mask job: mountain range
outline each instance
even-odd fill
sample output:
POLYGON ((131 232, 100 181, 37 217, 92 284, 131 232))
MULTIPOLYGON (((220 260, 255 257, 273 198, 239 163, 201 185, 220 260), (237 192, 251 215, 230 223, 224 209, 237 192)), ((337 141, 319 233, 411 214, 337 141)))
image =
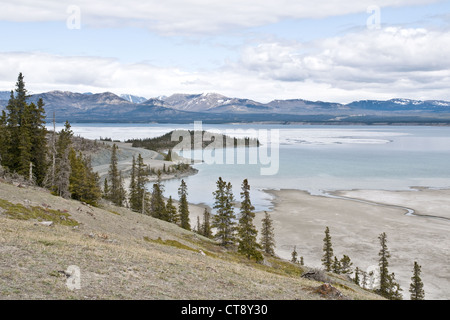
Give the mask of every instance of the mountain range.
MULTIPOLYGON (((382 123, 450 124, 450 102, 438 100, 429 100, 393 99, 384 101, 378 100, 366 100, 356 101, 346 104, 298 99, 282 100, 274 100, 268 103, 262 103, 249 99, 228 97, 215 93, 191 94, 176 94, 148 99, 128 94, 117 95, 111 92, 99 93, 77 93, 65 91, 51 91, 30 96, 29 101, 36 102, 39 98, 43 98, 48 119, 55 113, 56 121, 61 122, 67 120, 71 122, 135 122, 188 123, 194 121, 202 121, 210 123, 243 122, 273 122, 290 123, 294 122, 309 123, 330 123, 334 124, 363 123, 369 124, 382 123)), ((0 91, 0 109, 4 109, 8 102, 10 92, 0 91)))

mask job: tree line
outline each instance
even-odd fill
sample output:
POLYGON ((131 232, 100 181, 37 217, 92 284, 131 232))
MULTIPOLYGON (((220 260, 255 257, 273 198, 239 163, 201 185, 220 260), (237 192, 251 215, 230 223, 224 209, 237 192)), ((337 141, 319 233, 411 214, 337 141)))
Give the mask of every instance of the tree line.
POLYGON ((73 148, 72 141, 73 134, 70 124, 66 121, 64 128, 57 134, 54 130, 50 135, 46 127, 45 103, 41 98, 35 103, 28 103, 29 96, 25 87, 24 76, 20 73, 17 80, 15 90, 11 91, 8 104, 0 117, 0 165, 6 173, 11 175, 15 174, 29 182, 48 189, 54 194, 67 198, 71 198, 95 205, 101 196, 101 190, 98 184, 99 178, 97 174, 93 172, 89 158, 84 156, 73 148))
MULTIPOLYGON (((241 194, 240 216, 238 220, 234 210, 235 201, 231 183, 224 181, 220 176, 216 183, 217 188, 213 193, 215 201, 213 207, 216 211, 214 215, 205 207, 203 214, 203 223, 198 216, 197 227, 193 230, 208 238, 216 239, 221 246, 228 247, 236 245, 239 253, 257 261, 263 260, 262 252, 273 256, 275 244, 272 222, 267 211, 262 222, 261 242, 257 241, 258 232, 253 223, 255 216, 255 209, 250 200, 250 186, 247 179, 243 180, 241 194)), ((103 197, 118 206, 127 207, 134 211, 151 216, 155 218, 174 223, 187 230, 191 230, 191 228, 187 186, 183 178, 178 189, 178 209, 174 204, 174 199, 170 196, 166 201, 164 197, 164 187, 161 181, 161 171, 157 170, 157 179, 151 187, 151 191, 147 191, 146 186, 149 182, 148 176, 150 171, 140 153, 137 158, 133 157, 130 182, 127 195, 122 177, 122 172, 118 170, 117 155, 117 147, 114 143, 112 151, 110 166, 107 177, 104 182, 103 197)))
MULTIPOLYGON (((370 289, 374 275, 373 271, 368 273, 363 271, 357 267, 353 270, 351 259, 346 254, 339 260, 334 254, 329 227, 325 227, 325 236, 323 239, 323 255, 321 261, 324 268, 327 272, 332 272, 336 274, 350 275, 354 273, 353 282, 365 289, 370 289)), ((390 300, 403 300, 402 291, 399 284, 395 279, 395 274, 389 272, 389 259, 391 256, 387 244, 387 235, 383 232, 378 237, 381 247, 378 254, 379 258, 378 264, 379 280, 379 285, 375 292, 380 295, 390 300)), ((411 300, 424 300, 425 294, 421 277, 421 266, 414 260, 413 271, 413 275, 411 278, 411 283, 409 289, 411 300)), ((303 264, 303 258, 301 258, 301 262, 297 261, 298 253, 295 246, 290 261, 303 264)))

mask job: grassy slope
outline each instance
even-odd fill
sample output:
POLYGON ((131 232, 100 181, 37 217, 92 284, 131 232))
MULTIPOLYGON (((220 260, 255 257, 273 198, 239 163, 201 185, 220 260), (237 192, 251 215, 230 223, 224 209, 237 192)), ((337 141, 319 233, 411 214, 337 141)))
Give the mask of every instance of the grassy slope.
MULTIPOLYGON (((29 188, 20 188, 0 182, 0 222, 0 299, 322 299, 313 289, 322 283, 300 278, 301 268, 288 262, 272 258, 267 259, 269 265, 254 264, 233 252, 224 250, 212 241, 168 223, 121 208, 105 205, 101 208, 90 208, 76 201, 56 197, 41 189, 29 188), (41 211, 35 207, 46 207, 54 213, 62 211, 78 223, 55 224, 51 227, 38 224, 35 219, 18 221, 22 210, 30 216, 30 212, 38 218, 41 211), (71 265, 77 265, 81 271, 81 289, 72 291, 66 287, 66 277, 61 273, 71 265), (14 211, 15 219, 11 218, 10 211, 14 211), (22 204, 13 207, 9 204, 22 204), (207 254, 202 255, 199 249, 207 254)), ((343 294, 352 299, 379 299, 379 297, 341 279, 333 278, 340 283, 335 285, 343 294)), ((56 214, 56 221, 61 218, 56 214)))

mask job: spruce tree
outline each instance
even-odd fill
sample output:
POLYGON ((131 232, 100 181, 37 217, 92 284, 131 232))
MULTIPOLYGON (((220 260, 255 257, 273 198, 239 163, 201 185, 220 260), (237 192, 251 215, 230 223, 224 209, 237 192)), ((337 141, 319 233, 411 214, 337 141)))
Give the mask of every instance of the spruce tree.
POLYGON ((388 268, 389 264, 388 259, 390 258, 390 254, 387 245, 387 235, 383 232, 378 238, 380 242, 381 248, 379 252, 379 265, 380 283, 379 294, 389 299, 390 286, 389 279, 389 272, 388 268))
POLYGON ((7 115, 8 141, 7 150, 8 158, 7 156, 6 166, 11 170, 23 175, 29 171, 24 168, 29 166, 29 161, 31 157, 31 139, 29 130, 26 126, 30 126, 31 118, 31 114, 30 109, 26 101, 29 96, 26 89, 23 75, 20 73, 17 79, 15 93, 11 90, 10 98, 7 106, 6 107, 7 115))
POLYGON ((164 201, 162 191, 159 183, 154 183, 152 189, 151 198, 150 211, 150 215, 154 217, 155 218, 163 220, 168 221, 168 218, 166 212, 166 205, 164 201))
POLYGON ((57 150, 56 127, 56 125, 55 112, 53 112, 53 118, 52 125, 53 123, 53 128, 51 136, 49 148, 50 154, 50 164, 44 179, 44 186, 48 188, 48 189, 52 189, 55 185, 56 173, 57 150))
MULTIPOLYGON (((146 214, 151 214, 150 195, 146 188, 148 181, 148 173, 147 166, 144 164, 143 159, 141 154, 139 154, 136 162, 133 156, 133 159, 132 178, 130 186, 130 207, 134 210, 141 213, 146 214)), ((160 186, 160 181, 158 183, 160 186)))
POLYGON ((104 180, 103 195, 102 193, 103 198, 107 199, 109 195, 110 190, 109 189, 108 180, 106 177, 104 180))
POLYGON ((402 300, 403 298, 401 293, 399 292, 403 291, 400 287, 399 283, 395 280, 395 274, 393 273, 392 272, 389 276, 389 291, 388 298, 391 300, 402 300))
POLYGON ((262 260, 262 254, 257 250, 261 248, 257 241, 257 230, 253 223, 255 215, 254 211, 255 209, 251 202, 250 197, 250 186, 247 179, 244 179, 242 185, 241 184, 242 191, 240 194, 242 199, 241 203, 240 212, 240 216, 237 230, 238 232, 238 252, 242 254, 247 256, 248 259, 253 258, 257 261, 262 260))
POLYGON ((118 206, 123 206, 125 199, 125 191, 121 179, 121 173, 118 168, 118 161, 117 154, 118 148, 116 144, 113 144, 110 163, 110 167, 108 173, 108 181, 110 182, 109 189, 109 194, 107 198, 109 200, 118 206))
POLYGON ((353 263, 352 263, 350 258, 346 255, 343 255, 343 258, 341 258, 340 263, 340 270, 342 274, 350 274, 353 272, 352 267, 353 263))
POLYGON ((85 175, 86 176, 85 187, 86 192, 83 194, 83 198, 84 202, 88 203, 95 206, 98 204, 98 200, 101 198, 102 194, 101 189, 99 185, 100 178, 98 173, 94 171, 92 167, 90 158, 84 157, 83 159, 85 175))
POLYGON ((124 186, 124 183, 122 175, 122 171, 119 171, 119 193, 118 195, 121 200, 121 206, 128 207, 129 207, 127 201, 127 194, 126 190, 124 186))
POLYGON ((6 128, 7 120, 6 113, 3 109, 0 116, 0 166, 4 165, 5 164, 5 160, 7 157, 8 135, 7 126, 6 128))
POLYGON ((202 230, 201 232, 201 227, 200 216, 197 216, 197 224, 194 231, 199 234, 201 234, 202 230))
POLYGON ((356 267, 355 270, 355 274, 353 279, 354 283, 358 285, 359 287, 360 283, 360 271, 358 267, 356 267))
POLYGON ((291 254, 291 260, 289 260, 293 263, 298 263, 298 254, 296 250, 296 246, 294 246, 294 248, 291 254))
POLYGON ((76 151, 71 147, 69 153, 69 158, 71 170, 69 178, 69 190, 73 199, 81 201, 83 192, 83 184, 86 178, 83 164, 81 156, 77 156, 76 151))
POLYGON ((69 157, 70 148, 72 141, 73 134, 70 123, 67 120, 64 127, 60 132, 58 136, 57 144, 56 149, 56 161, 55 176, 54 185, 52 188, 55 194, 65 198, 70 198, 70 193, 69 189, 70 181, 69 182, 70 177, 71 169, 69 157))
POLYGON ((140 207, 139 206, 140 201, 136 182, 136 163, 135 156, 133 156, 132 159, 132 167, 130 180, 129 191, 129 200, 130 208, 135 211, 139 211, 140 207))
POLYGON ((18 152, 17 165, 15 169, 17 173, 23 176, 28 176, 30 169, 30 163, 32 163, 32 145, 33 143, 31 126, 32 128, 32 109, 34 106, 34 104, 29 104, 24 103, 23 109, 21 113, 20 124, 17 131, 19 133, 18 146, 18 152))
POLYGON ((323 245, 323 257, 321 261, 325 268, 328 272, 332 270, 333 256, 333 252, 329 227, 327 226, 325 230, 325 237, 323 240, 324 244, 323 245))
POLYGON ((47 148, 44 104, 41 98, 36 106, 34 103, 27 104, 27 100, 29 97, 26 89, 23 75, 20 72, 16 85, 15 93, 11 91, 10 98, 5 112, 3 112, 0 121, 0 150, 1 164, 8 168, 8 169, 28 178, 41 186, 43 184, 46 173, 47 159, 47 148))
POLYGON ((332 272, 337 273, 335 274, 340 274, 341 272, 341 265, 340 261, 335 255, 332 265, 332 272))
POLYGON ((262 220, 261 240, 261 244, 263 251, 267 254, 271 255, 275 255, 274 249, 275 247, 274 232, 273 223, 268 212, 265 211, 265 216, 262 220))
POLYGON ((90 159, 84 157, 80 151, 77 155, 74 149, 72 147, 69 153, 69 158, 71 166, 71 171, 69 179, 69 190, 71 194, 71 198, 77 200, 96 206, 98 200, 101 196, 101 191, 98 185, 98 181, 99 179, 98 174, 93 172, 90 162, 90 159))
POLYGON ((389 274, 388 268, 389 264, 388 260, 390 257, 390 253, 387 247, 387 237, 385 233, 381 233, 378 238, 380 241, 381 248, 379 254, 379 262, 380 284, 379 289, 376 290, 378 294, 388 299, 394 300, 398 300, 402 299, 402 295, 400 293, 402 290, 399 285, 395 280, 395 274, 393 273, 389 274))
POLYGON ((201 232, 202 235, 208 238, 212 238, 213 234, 212 236, 211 220, 211 216, 210 213, 207 208, 204 209, 203 218, 203 222, 201 232))
POLYGON ((216 209, 216 213, 213 218, 213 227, 215 227, 217 231, 214 237, 219 240, 222 246, 228 246, 234 244, 235 240, 235 219, 236 219, 233 208, 234 198, 232 191, 232 187, 231 183, 226 183, 220 176, 217 182, 217 190, 213 192, 214 198, 215 198, 214 209, 216 209))
POLYGON ((409 290, 410 294, 410 299, 413 300, 424 300, 425 298, 425 293, 423 289, 423 283, 421 277, 420 278, 421 272, 421 267, 415 260, 413 270, 413 275, 411 278, 411 282, 409 290))
POLYGON ((178 190, 179 200, 179 208, 180 226, 185 229, 187 230, 191 230, 190 224, 189 213, 189 205, 187 199, 188 192, 187 191, 187 186, 184 180, 182 178, 180 186, 178 190))
POLYGON ((176 224, 178 224, 179 220, 177 209, 173 203, 172 195, 171 197, 170 195, 168 201, 167 199, 166 208, 166 212, 168 219, 167 221, 176 224))
POLYGON ((45 105, 41 97, 37 102, 37 105, 31 108, 31 128, 30 128, 32 140, 32 145, 31 150, 33 166, 33 174, 36 182, 39 186, 43 186, 49 165, 48 156, 48 148, 47 137, 46 120, 44 105, 45 105))

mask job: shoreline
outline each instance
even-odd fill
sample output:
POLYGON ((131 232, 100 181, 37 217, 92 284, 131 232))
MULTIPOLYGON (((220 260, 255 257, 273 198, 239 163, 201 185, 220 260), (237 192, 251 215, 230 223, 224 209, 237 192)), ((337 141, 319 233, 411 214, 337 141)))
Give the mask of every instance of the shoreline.
MULTIPOLYGON (((310 196, 339 199, 364 203, 376 206, 398 208, 406 211, 405 215, 419 217, 441 219, 446 221, 450 221, 450 216, 446 217, 435 215, 421 214, 416 212, 416 210, 403 205, 387 203, 380 201, 369 200, 362 198, 345 196, 343 195, 350 193, 371 192, 402 193, 431 191, 437 191, 450 192, 450 187, 434 187, 412 186, 408 189, 402 190, 376 189, 349 189, 321 191, 320 193, 313 193, 307 190, 289 188, 285 189, 275 188, 259 188, 260 191, 270 195, 276 198, 276 192, 289 191, 299 191, 304 192, 310 196)), ((267 211, 271 211, 274 206, 274 201, 270 199, 271 207, 267 211)))
MULTIPOLYGON (((273 221, 276 245, 275 253, 288 261, 294 245, 299 255, 304 257, 306 267, 321 267, 322 247, 325 227, 329 226, 335 255, 339 258, 344 254, 350 256, 354 267, 358 266, 362 271, 378 266, 379 236, 384 231, 388 237, 388 247, 391 253, 390 271, 394 272, 403 290, 404 299, 410 298, 408 292, 413 263, 416 260, 422 267, 426 295, 426 299, 448 299, 450 295, 450 272, 448 252, 450 241, 450 189, 433 189, 421 187, 407 191, 370 190, 332 191, 340 197, 336 198, 323 195, 312 195, 307 191, 291 189, 271 190, 265 189, 261 190, 272 196, 272 208, 268 211, 273 221), (439 209, 444 220, 427 216, 439 209), (412 216, 405 215, 406 206, 418 214, 412 216)), ((255 225, 260 229, 264 211, 256 213, 255 225)))

